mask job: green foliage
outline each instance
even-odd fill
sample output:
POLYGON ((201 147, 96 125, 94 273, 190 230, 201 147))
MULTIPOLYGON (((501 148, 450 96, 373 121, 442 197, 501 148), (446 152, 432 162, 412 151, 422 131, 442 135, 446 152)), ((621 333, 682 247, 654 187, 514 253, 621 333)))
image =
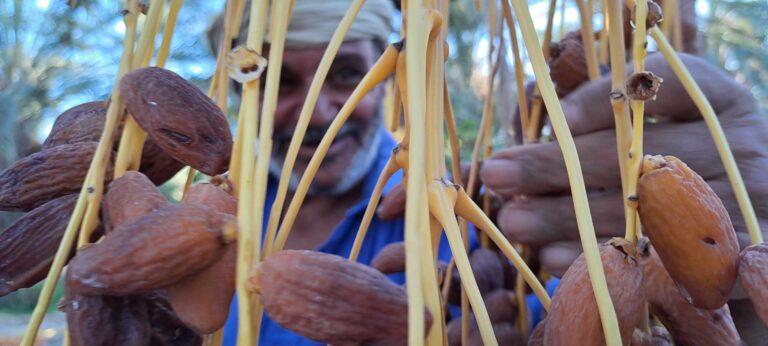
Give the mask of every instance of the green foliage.
MULTIPOLYGON (((41 281, 41 282, 30 288, 20 290, 3 297, 0 297, 0 313, 14 313, 12 314, 29 313, 34 309, 45 281, 41 281)), ((64 288, 63 279, 61 279, 57 285, 52 296, 52 299, 47 311, 53 311, 57 309, 57 305, 64 294, 64 288)))
POLYGON ((711 15, 706 22, 705 36, 708 56, 734 75, 740 81, 747 84, 764 110, 768 110, 768 33, 765 29, 765 24, 768 20, 768 2, 763 1, 711 0, 711 15))

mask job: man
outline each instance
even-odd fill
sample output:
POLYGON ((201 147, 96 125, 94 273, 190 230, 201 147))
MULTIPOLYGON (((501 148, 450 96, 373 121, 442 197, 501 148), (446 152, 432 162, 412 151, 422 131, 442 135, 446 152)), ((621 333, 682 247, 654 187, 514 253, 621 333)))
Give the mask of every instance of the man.
MULTIPOLYGON (((551 142, 512 147, 498 151, 482 166, 481 177, 484 185, 506 200, 498 215, 497 223, 509 238, 538 248, 540 260, 545 269, 557 276, 561 276, 581 251, 574 210, 563 159, 557 143, 551 142)), ((655 101, 646 102, 646 113, 654 115, 657 121, 644 125, 644 153, 673 155, 685 162, 706 180, 723 201, 733 223, 742 248, 750 243, 743 219, 721 162, 705 122, 669 66, 660 54, 650 54, 646 60, 646 69, 665 79, 655 101)), ((590 193, 590 206, 597 236, 603 239, 624 235, 624 216, 616 150, 613 114, 608 96, 611 89, 610 76, 587 83, 569 94, 561 101, 566 119, 574 136, 586 185, 590 193)), ((744 180, 765 237, 768 233, 768 144, 768 125, 750 92, 721 70, 696 57, 682 54, 682 59, 712 105, 724 130, 744 180)), ((734 321, 743 339, 749 344, 763 344, 768 338, 768 330, 758 319, 750 302, 736 289, 729 304, 734 321)))
MULTIPOLYGON (((312 249, 348 257, 359 225, 377 179, 396 144, 384 126, 383 117, 384 88, 380 85, 364 98, 354 111, 329 150, 298 215, 285 247, 292 249, 312 249)), ((286 40, 275 120, 274 145, 266 205, 271 206, 274 200, 280 171, 302 107, 312 79, 333 32, 350 5, 352 0, 328 0, 324 1, 296 0, 286 40)), ((294 190, 326 130, 353 90, 386 47, 389 35, 392 31, 390 23, 394 10, 391 0, 367 0, 346 37, 330 70, 314 111, 294 169, 290 190, 294 190)), ((387 244, 403 240, 404 223, 402 218, 386 221, 374 216, 359 256, 359 262, 368 263, 387 244)), ((261 326, 260 343, 266 345, 312 345, 316 344, 277 325, 265 315, 261 326)), ((224 345, 235 345, 237 330, 237 305, 233 302, 224 336, 224 345)), ((248 25, 246 12, 236 45, 244 44, 248 25)), ((392 177, 384 191, 385 195, 403 179, 399 173, 392 177)), ((437 256, 446 261, 450 258, 447 244, 444 240, 437 256)), ((403 274, 391 277, 398 282, 403 283, 403 274)), ((263 55, 268 55, 268 44, 263 55)), ((219 32, 212 37, 221 37, 219 32)))

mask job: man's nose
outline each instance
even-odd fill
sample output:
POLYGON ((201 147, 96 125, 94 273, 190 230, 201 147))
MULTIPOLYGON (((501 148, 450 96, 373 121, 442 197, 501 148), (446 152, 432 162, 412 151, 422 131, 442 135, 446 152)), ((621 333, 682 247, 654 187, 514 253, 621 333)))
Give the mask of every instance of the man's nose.
POLYGON ((327 126, 332 122, 336 115, 339 109, 334 103, 331 97, 324 92, 321 92, 318 98, 317 103, 313 112, 312 117, 310 121, 310 125, 317 126, 327 126))

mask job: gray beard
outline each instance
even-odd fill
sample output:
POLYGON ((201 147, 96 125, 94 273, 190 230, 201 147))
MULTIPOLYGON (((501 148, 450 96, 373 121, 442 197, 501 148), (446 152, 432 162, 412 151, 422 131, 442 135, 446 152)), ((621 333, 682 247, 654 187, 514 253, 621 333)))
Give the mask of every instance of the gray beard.
MULTIPOLYGON (((308 196, 336 196, 345 194, 362 182, 374 164, 378 155, 378 148, 382 140, 382 134, 380 130, 384 126, 383 111, 379 113, 365 132, 360 149, 355 153, 343 175, 336 184, 329 186, 318 186, 314 181, 310 186, 307 193, 308 196)), ((272 178, 279 179, 284 165, 285 153, 278 152, 277 148, 274 148, 270 162, 269 171, 272 178)), ((291 172, 288 188, 290 192, 295 192, 298 187, 301 177, 301 175, 295 172, 291 172)))

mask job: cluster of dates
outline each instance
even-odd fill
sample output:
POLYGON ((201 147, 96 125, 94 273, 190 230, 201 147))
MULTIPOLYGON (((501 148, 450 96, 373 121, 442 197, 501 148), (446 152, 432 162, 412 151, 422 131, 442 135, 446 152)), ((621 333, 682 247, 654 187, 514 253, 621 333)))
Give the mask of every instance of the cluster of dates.
MULTIPOLYGON (((207 96, 172 72, 157 68, 144 68, 126 75, 119 84, 126 110, 148 134, 139 171, 127 173, 112 182, 112 162, 107 165, 100 227, 94 232, 93 243, 82 248, 69 261, 66 277, 66 295, 61 307, 66 313, 73 345, 98 344, 143 345, 200 344, 203 336, 223 327, 235 288, 237 202, 224 178, 218 183, 193 185, 179 204, 169 203, 156 187, 188 165, 212 176, 226 172, 233 142, 225 116, 207 96)), ((624 344, 696 344, 704 339, 714 344, 736 344, 740 341, 726 302, 738 278, 764 321, 768 322, 768 244, 757 244, 740 252, 734 231, 723 204, 704 180, 675 157, 646 157, 638 189, 639 216, 653 246, 641 241, 638 246, 617 238, 599 248, 624 344), (637 328, 646 302, 667 328, 653 327, 651 335, 637 328)), ((407 339, 407 291, 384 275, 404 271, 404 244, 396 243, 385 248, 369 267, 334 255, 302 250, 279 251, 254 268, 249 287, 260 296, 268 315, 277 323, 307 337, 325 343, 402 344, 407 339)), ((20 160, 0 173, 0 210, 29 212, 0 234, 0 296, 35 284, 45 277, 70 218, 105 124, 106 102, 90 102, 61 114, 41 151, 20 160)), ((533 333, 529 344, 605 343, 596 304, 583 256, 576 260, 563 278, 547 318, 533 333)), ((492 250, 478 249, 471 256, 472 267, 499 340, 514 345, 526 343, 514 327, 518 311, 512 290, 515 274, 509 263, 492 250)), ((451 345, 461 340, 461 324, 456 320, 445 328, 451 345)), ((459 302, 458 276, 446 299, 454 304, 459 302)), ((425 329, 434 328, 432 317, 427 313, 425 329)), ((479 334, 470 334, 470 340, 479 344, 479 334)), ((117 145, 120 130, 111 141, 117 145)))
MULTIPOLYGON (((623 344, 644 345, 710 345, 740 345, 741 341, 726 303, 738 279, 764 322, 768 325, 768 243, 752 245, 739 252, 739 247, 730 218, 721 200, 703 179, 677 158, 669 156, 645 156, 637 193, 638 211, 643 227, 650 240, 641 241, 636 245, 617 237, 599 248, 611 298, 615 307, 623 344), (643 311, 643 304, 647 300, 650 310, 664 325, 652 328, 650 333, 636 328, 643 318, 649 318, 643 311)), ((534 334, 545 345, 567 344, 575 336, 586 344, 604 344, 605 341, 584 257, 582 254, 566 272, 554 297, 550 314, 534 334)))
MULTIPOLYGON (((169 204, 157 187, 188 165, 210 175, 226 172, 232 147, 232 140, 227 119, 214 103, 196 87, 170 71, 157 68, 146 68, 129 73, 121 80, 120 87, 126 110, 147 133, 138 172, 129 172, 112 182, 114 158, 125 120, 122 116, 114 137, 110 139, 111 161, 107 163, 104 183, 106 192, 101 206, 100 225, 93 233, 93 243, 79 249, 67 267, 65 299, 59 305, 67 314, 71 340, 74 345, 97 344, 160 345, 201 343, 201 336, 223 326, 234 290, 235 246, 230 244, 235 236, 235 199, 223 189, 210 184, 194 185, 179 205, 169 204), (217 281, 206 276, 216 271, 217 281)), ((109 102, 91 102, 71 108, 58 117, 40 152, 22 158, 0 173, 0 210, 29 212, 0 234, 0 296, 34 285, 46 276, 68 224, 105 126, 109 102)))

